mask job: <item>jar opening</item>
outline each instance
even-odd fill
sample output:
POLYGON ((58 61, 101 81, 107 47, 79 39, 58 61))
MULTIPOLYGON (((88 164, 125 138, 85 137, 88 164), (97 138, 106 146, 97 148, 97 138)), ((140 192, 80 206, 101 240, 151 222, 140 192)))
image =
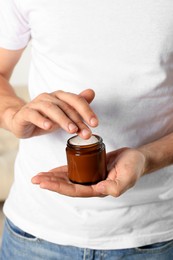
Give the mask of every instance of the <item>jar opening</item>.
POLYGON ((102 143, 102 138, 100 136, 96 135, 93 134, 89 139, 85 140, 78 136, 77 135, 72 137, 69 139, 68 140, 67 145, 77 148, 77 147, 84 148, 90 147, 98 145, 98 143, 102 143))

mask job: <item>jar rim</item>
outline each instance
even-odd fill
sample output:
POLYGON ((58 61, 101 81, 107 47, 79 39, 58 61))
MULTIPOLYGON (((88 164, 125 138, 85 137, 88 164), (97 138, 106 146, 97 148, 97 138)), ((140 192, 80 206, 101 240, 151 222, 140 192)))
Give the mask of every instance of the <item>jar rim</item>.
POLYGON ((76 135, 72 137, 67 140, 67 146, 72 147, 76 149, 82 149, 91 148, 97 146, 97 145, 102 143, 103 142, 102 138, 98 135, 94 134, 91 135, 96 137, 98 141, 94 143, 90 144, 83 145, 77 144, 73 144, 69 142, 74 138, 78 136, 76 135))

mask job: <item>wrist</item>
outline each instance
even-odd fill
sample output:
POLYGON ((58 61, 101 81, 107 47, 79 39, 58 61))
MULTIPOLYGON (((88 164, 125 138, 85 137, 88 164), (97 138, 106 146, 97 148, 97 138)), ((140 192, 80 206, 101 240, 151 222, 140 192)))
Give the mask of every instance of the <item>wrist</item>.
POLYGON ((14 117, 14 116, 25 104, 25 103, 22 99, 18 98, 10 98, 9 102, 7 103, 11 104, 7 106, 1 111, 0 122, 0 126, 5 129, 9 131, 13 132, 12 129, 12 121, 14 117))
POLYGON ((145 172, 146 173, 150 173, 168 166, 172 164, 173 164, 173 133, 171 133, 169 134, 164 136, 159 139, 152 142, 144 145, 139 148, 139 149, 144 155, 146 159, 145 172))
POLYGON ((150 154, 148 150, 147 151, 146 147, 140 147, 136 149, 142 154, 142 155, 144 159, 144 164, 143 171, 141 175, 142 176, 150 172, 150 167, 151 169, 150 162, 150 154))

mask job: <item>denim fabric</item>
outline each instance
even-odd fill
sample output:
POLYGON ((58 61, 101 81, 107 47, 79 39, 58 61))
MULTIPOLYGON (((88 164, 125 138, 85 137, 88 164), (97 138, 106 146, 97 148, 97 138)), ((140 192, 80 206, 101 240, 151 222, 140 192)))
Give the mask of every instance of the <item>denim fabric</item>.
POLYGON ((6 219, 4 230, 3 237, 2 245, 0 253, 0 260, 117 260, 121 259, 130 260, 169 260, 173 259, 173 240, 166 242, 158 243, 138 248, 127 249, 117 250, 95 250, 84 248, 79 248, 71 246, 64 246, 51 243, 35 237, 23 231, 14 225, 10 220, 6 219))

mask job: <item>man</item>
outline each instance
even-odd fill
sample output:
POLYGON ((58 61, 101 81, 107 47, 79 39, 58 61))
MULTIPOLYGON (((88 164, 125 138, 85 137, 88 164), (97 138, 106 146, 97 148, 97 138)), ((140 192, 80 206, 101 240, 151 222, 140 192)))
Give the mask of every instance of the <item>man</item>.
POLYGON ((4 208, 6 219, 0 259, 92 259, 171 259, 173 255, 173 215, 172 208, 173 202, 172 175, 173 149, 173 104, 172 100, 173 84, 172 72, 173 52, 173 3, 168 0, 153 1, 96 0, 92 1, 80 0, 53 0, 49 1, 41 0, 1 0, 0 21, 0 98, 0 118, 1 126, 15 134, 21 140, 15 167, 15 180, 4 208), (66 165, 65 146, 70 134, 76 134, 85 139, 89 138, 93 132, 102 136, 107 149, 107 179, 92 186, 72 184, 68 179, 68 170, 66 165), (32 102, 26 103, 16 96, 8 81, 12 72, 24 49, 31 39, 32 56, 29 80, 29 90, 32 102))

